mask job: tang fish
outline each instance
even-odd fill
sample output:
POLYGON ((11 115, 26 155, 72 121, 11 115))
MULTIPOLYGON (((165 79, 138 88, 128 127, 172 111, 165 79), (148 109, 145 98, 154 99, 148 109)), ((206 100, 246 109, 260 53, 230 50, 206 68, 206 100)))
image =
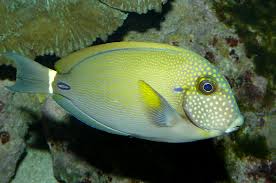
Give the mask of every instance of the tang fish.
POLYGON ((242 126, 243 120, 231 89, 227 81, 217 68, 200 56, 193 52, 185 49, 164 44, 143 42, 115 42, 86 48, 76 52, 58 61, 55 66, 56 71, 45 67, 34 61, 12 52, 3 54, 8 58, 15 61, 17 69, 16 84, 7 88, 16 92, 30 92, 50 94, 56 102, 68 112, 81 121, 92 127, 114 134, 129 136, 155 141, 170 142, 187 142, 209 138, 231 132, 242 126))

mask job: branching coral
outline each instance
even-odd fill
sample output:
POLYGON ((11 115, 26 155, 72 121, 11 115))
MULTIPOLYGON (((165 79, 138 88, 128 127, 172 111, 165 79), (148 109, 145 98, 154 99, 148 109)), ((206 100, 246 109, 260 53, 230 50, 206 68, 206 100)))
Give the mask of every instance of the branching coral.
POLYGON ((0 0, 0 52, 15 50, 31 57, 46 54, 52 54, 54 53, 59 56, 63 56, 73 51, 87 46, 93 42, 96 38, 100 38, 104 39, 121 25, 127 16, 127 14, 112 8, 96 0, 64 0, 60 1, 48 0, 26 0, 22 1, 16 0, 14 1, 0 0))
POLYGON ((110 6, 120 10, 127 11, 136 12, 140 14, 142 13, 146 13, 148 10, 152 10, 161 11, 162 5, 163 4, 164 4, 168 1, 166 0, 130 0, 132 1, 126 0, 99 0, 104 3, 105 3, 110 6))

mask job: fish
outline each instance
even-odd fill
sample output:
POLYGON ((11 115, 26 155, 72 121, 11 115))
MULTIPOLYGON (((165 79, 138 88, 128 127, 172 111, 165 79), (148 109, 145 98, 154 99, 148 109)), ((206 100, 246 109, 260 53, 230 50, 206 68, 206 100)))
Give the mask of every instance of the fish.
POLYGON ((49 95, 63 108, 70 114, 89 126, 109 133, 139 138, 152 141, 175 143, 189 142, 211 138, 226 134, 236 130, 243 124, 244 119, 240 112, 232 90, 226 78, 221 74, 217 68, 195 52, 182 48, 162 43, 142 42, 114 42, 88 47, 75 52, 59 60, 55 65, 55 70, 50 69, 32 60, 13 52, 7 52, 2 55, 15 62, 17 70, 15 85, 6 87, 12 91, 38 93, 49 95))

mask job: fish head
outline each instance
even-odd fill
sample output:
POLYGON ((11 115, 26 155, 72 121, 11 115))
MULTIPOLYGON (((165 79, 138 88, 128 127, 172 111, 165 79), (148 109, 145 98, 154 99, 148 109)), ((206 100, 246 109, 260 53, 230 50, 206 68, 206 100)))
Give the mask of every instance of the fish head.
POLYGON ((237 130, 243 123, 243 117, 240 112, 233 93, 231 88, 228 82, 224 77, 215 67, 210 64, 206 64, 202 66, 204 67, 195 72, 190 79, 191 83, 188 87, 186 86, 183 98, 182 106, 187 116, 192 123, 198 127, 205 130, 210 131, 214 131, 218 132, 222 134, 231 132, 237 130), (207 73, 206 70, 210 70, 207 73))

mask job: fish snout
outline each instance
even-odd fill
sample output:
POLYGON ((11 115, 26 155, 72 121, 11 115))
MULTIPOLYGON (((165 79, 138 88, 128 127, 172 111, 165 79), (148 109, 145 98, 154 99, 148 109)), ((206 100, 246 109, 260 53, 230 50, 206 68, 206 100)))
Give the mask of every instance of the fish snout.
POLYGON ((237 130, 241 127, 244 121, 244 117, 241 115, 240 115, 230 124, 229 128, 225 131, 225 133, 229 133, 237 130))

